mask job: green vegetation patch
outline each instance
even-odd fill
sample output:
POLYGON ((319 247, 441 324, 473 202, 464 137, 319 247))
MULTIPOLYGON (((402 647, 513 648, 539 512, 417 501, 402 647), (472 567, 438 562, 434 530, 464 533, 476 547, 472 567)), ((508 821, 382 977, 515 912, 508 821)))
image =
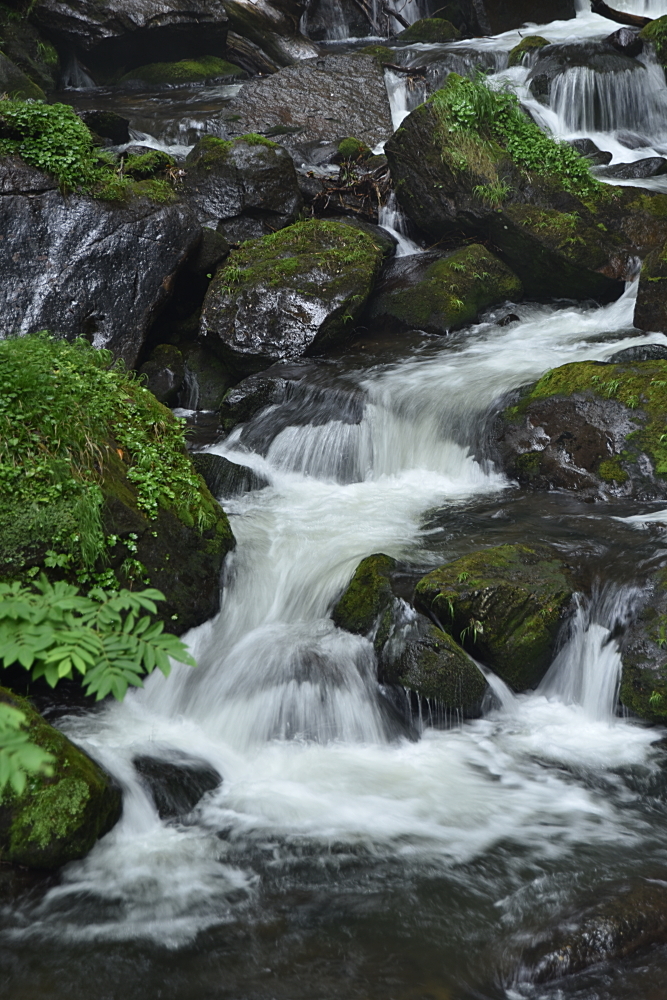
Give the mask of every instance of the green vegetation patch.
POLYGON ((122 175, 122 170, 104 153, 94 147, 91 132, 70 106, 63 104, 46 104, 38 101, 0 100, 0 155, 18 155, 28 164, 55 177, 63 192, 79 191, 104 200, 123 200, 133 196, 144 196, 159 203, 173 200, 175 196, 172 185, 165 179, 153 179, 138 185, 133 178, 122 175))
POLYGON ((449 21, 443 18, 434 17, 432 18, 423 18, 417 21, 398 35, 398 39, 403 42, 430 43, 444 43, 455 40, 461 37, 460 31, 449 21))
POLYGON ((31 544, 36 558, 45 553, 46 568, 69 567, 84 579, 116 539, 106 538, 102 526, 102 506, 108 490, 125 490, 123 499, 153 520, 161 507, 173 511, 182 522, 202 532, 215 525, 220 511, 193 468, 185 450, 184 421, 177 419, 107 352, 94 349, 85 341, 68 342, 40 334, 0 342, 0 380, 4 389, 0 397, 0 576, 20 576, 31 544))
POLYGON ((572 590, 559 562, 551 558, 548 551, 520 545, 501 545, 474 553, 434 570, 419 581, 415 591, 415 601, 435 616, 442 628, 475 657, 493 668, 506 682, 519 691, 535 685, 549 666, 559 625, 564 609, 571 600, 572 590))
POLYGON ((371 149, 361 140, 351 137, 347 137, 339 143, 337 152, 339 157, 344 160, 350 160, 355 161, 367 159, 372 155, 371 149))
MULTIPOLYGON (((643 426, 629 435, 628 440, 640 451, 644 451, 651 457, 657 475, 667 477, 667 361, 656 360, 602 366, 594 362, 575 362, 547 372, 521 399, 517 405, 508 409, 505 414, 510 421, 520 419, 532 401, 553 396, 569 396, 575 393, 617 400, 632 410, 643 411, 647 418, 643 426)), ((610 481, 624 482, 628 477, 618 458, 601 464, 598 474, 610 481)))
MULTIPOLYGON (((443 154, 457 170, 470 168, 497 181, 496 164, 508 155, 516 167, 533 174, 550 179, 569 192, 581 198, 589 198, 599 194, 603 186, 593 178, 587 163, 569 144, 558 142, 541 131, 522 109, 515 93, 492 90, 480 81, 471 81, 452 72, 443 88, 431 96, 430 101, 439 121, 443 154)), ((496 199, 499 205, 509 189, 496 199)))
POLYGON ((175 86, 203 82, 214 79, 238 77, 246 74, 239 66, 215 56, 208 55, 193 59, 188 59, 175 62, 162 62, 145 65, 132 70, 119 79, 118 84, 137 82, 155 86, 175 86))
POLYGON ((255 133, 248 133, 231 140, 223 140, 214 136, 206 135, 202 137, 188 155, 186 162, 190 166, 208 170, 226 161, 231 151, 239 144, 264 147, 268 149, 278 149, 279 145, 262 135, 255 133))
POLYGON ((358 50, 359 54, 370 55, 381 65, 395 62, 396 55, 393 50, 386 46, 377 44, 363 47, 362 49, 358 50))
POLYGON ((510 51, 508 59, 508 66, 511 67, 522 64, 524 60, 524 56, 533 52, 549 44, 548 40, 541 36, 529 36, 524 38, 510 51))
POLYGON ((639 36, 642 40, 651 44, 654 46, 658 60, 663 66, 667 65, 667 15, 666 15, 653 20, 639 32, 639 36))

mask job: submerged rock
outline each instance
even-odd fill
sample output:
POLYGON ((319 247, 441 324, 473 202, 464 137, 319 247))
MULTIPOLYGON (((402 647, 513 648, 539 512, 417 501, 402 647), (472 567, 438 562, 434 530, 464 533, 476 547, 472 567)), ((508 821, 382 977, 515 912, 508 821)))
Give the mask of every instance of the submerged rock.
POLYGON ((518 301, 524 293, 520 280, 497 258, 482 246, 473 244, 447 254, 432 252, 397 258, 386 267, 369 303, 366 315, 370 321, 380 321, 403 329, 407 328, 440 334, 468 325, 476 320, 482 310, 505 300, 518 301))
POLYGON ((495 432, 496 442, 504 469, 523 485, 539 489, 561 488, 603 498, 611 495, 653 499, 667 497, 667 449, 662 438, 667 415, 667 361, 658 360, 633 363, 603 364, 596 362, 582 362, 565 365, 545 374, 538 382, 524 390, 516 405, 505 410, 498 420, 495 432))
POLYGON ((657 344, 641 344, 643 345, 632 346, 617 352, 608 359, 608 363, 638 362, 660 360, 667 360, 667 345, 657 344))
POLYGON ((515 544, 498 546, 480 551, 438 568, 421 579, 415 589, 415 605, 428 611, 445 631, 478 659, 490 667, 517 692, 536 686, 550 665, 559 627, 571 603, 572 588, 565 575, 562 564, 548 550, 515 544))
POLYGON ((293 160, 285 149, 264 137, 251 134, 228 142, 211 136, 204 136, 187 156, 185 188, 201 222, 217 223, 230 241, 261 236, 285 227, 294 221, 303 204, 293 160))
POLYGON ((173 278, 201 237, 201 230, 189 207, 181 203, 157 204, 144 197, 130 197, 127 202, 108 202, 77 194, 62 195, 55 180, 13 157, 0 158, 0 231, 5 235, 0 258, 0 335, 23 334, 47 328, 70 337, 85 337, 134 368, 151 322, 168 298, 173 278))
POLYGON ((52 776, 33 776, 22 795, 6 790, 0 798, 0 860, 32 868, 53 869, 85 856, 99 837, 109 831, 121 816, 121 791, 103 770, 60 732, 47 723, 32 707, 29 702, 4 688, 0 688, 0 700, 24 712, 31 741, 54 756, 52 776))
POLYGON ((394 559, 382 554, 375 554, 364 559, 357 568, 347 588, 332 610, 331 617, 338 627, 354 634, 365 635, 373 634, 374 643, 378 649, 387 641, 392 619, 392 607, 394 600, 390 582, 390 573, 396 564, 394 559))
POLYGON ((218 272, 211 283, 204 304, 200 328, 203 341, 240 375, 267 368, 277 360, 291 360, 306 354, 320 354, 347 338, 374 285, 382 258, 382 250, 366 233, 341 223, 310 220, 291 226, 263 239, 250 242, 231 254, 225 267, 218 272))
POLYGON ((186 817, 206 793, 217 788, 222 780, 220 774, 206 761, 170 751, 169 757, 141 755, 134 758, 133 763, 136 770, 149 790, 161 819, 170 819, 186 817))

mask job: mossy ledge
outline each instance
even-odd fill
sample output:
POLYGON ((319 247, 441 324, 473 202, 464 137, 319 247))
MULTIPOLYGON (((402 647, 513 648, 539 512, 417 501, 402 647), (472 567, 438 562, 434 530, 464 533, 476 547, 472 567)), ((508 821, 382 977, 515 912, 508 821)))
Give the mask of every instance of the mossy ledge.
POLYGON ((34 868, 55 869, 68 862, 85 856, 98 838, 111 829, 121 814, 121 792, 104 771, 60 732, 46 722, 27 701, 4 688, 0 688, 0 700, 23 712, 31 741, 53 756, 53 773, 50 777, 32 776, 21 796, 7 789, 0 796, 0 860, 34 868))
POLYGON ((174 62, 161 62, 149 64, 135 68, 119 78, 118 85, 123 86, 176 87, 216 80, 233 79, 247 75, 241 67, 215 56, 208 55, 193 59, 187 59, 174 62))

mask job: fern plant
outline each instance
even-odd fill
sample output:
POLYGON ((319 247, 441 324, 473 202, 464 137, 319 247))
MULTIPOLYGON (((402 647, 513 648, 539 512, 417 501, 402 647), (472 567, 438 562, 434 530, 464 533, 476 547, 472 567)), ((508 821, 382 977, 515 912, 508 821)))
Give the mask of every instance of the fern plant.
POLYGON ((21 711, 7 704, 0 703, 0 799, 5 786, 9 784, 17 796, 24 792, 29 775, 43 774, 47 776, 53 773, 52 762, 54 756, 31 742, 29 735, 25 728, 25 716, 21 711))

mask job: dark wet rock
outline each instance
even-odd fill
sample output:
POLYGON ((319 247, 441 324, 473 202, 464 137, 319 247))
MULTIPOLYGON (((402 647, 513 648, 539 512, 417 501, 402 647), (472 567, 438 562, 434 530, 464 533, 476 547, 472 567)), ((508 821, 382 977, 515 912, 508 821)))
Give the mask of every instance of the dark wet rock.
POLYGON ((173 62, 157 62, 137 67, 120 77, 117 82, 119 86, 132 89, 166 89, 179 87, 230 82, 245 75, 245 71, 239 66, 216 56, 207 55, 194 59, 186 59, 173 62))
POLYGON ((603 962, 625 960, 654 946, 667 943, 667 879, 637 879, 622 891, 607 892, 607 898, 575 916, 570 916, 555 940, 532 950, 524 956, 523 977, 535 982, 547 982, 577 973, 603 962))
MULTIPOLYGON (((17 16, 17 12, 10 10, 10 4, 4 4, 0 9, 0 49, 6 59, 10 61, 42 92, 48 92, 57 88, 60 69, 59 55, 53 45, 40 33, 26 16, 17 16)), ((1 82, 0 87, 10 94, 15 92, 16 88, 5 87, 1 82)), ((38 97, 37 92, 27 96, 38 97)))
POLYGON ((118 204, 73 194, 62 196, 55 180, 12 157, 0 158, 0 233, 4 234, 0 259, 1 310, 0 329, 2 336, 51 329, 69 337, 84 336, 134 368, 151 322, 168 299, 175 274, 201 239, 201 229, 188 206, 178 203, 159 205, 139 196, 118 204))
POLYGON ((392 134, 391 114, 382 69, 372 57, 367 55, 329 55, 307 60, 296 66, 290 66, 267 78, 250 80, 229 104, 227 113, 240 116, 232 123, 220 120, 220 133, 227 137, 253 132, 273 138, 291 151, 301 143, 316 141, 337 142, 351 133, 372 148, 392 134))
POLYGON ((617 179, 641 179, 661 175, 667 173, 667 159, 660 157, 647 157, 635 161, 604 166, 596 170, 596 176, 617 179))
POLYGON ((37 0, 33 12, 33 19, 49 38, 82 57, 98 82, 124 68, 124 70, 158 61, 173 61, 224 51, 228 25, 224 4, 218 0, 127 0, 121 4, 104 0, 37 0))
POLYGON ((396 564, 394 559, 382 554, 375 554, 364 559, 357 568, 348 586, 333 608, 331 616, 336 626, 354 634, 372 636, 376 648, 381 648, 388 638, 392 622, 392 609, 394 601, 390 580, 390 574, 396 564))
POLYGON ((223 782, 220 774, 206 761, 190 757, 170 751, 168 757, 139 755, 133 759, 134 767, 149 790, 161 819, 172 819, 184 817, 192 810, 207 792, 215 790, 223 782))
POLYGON ((569 42, 553 44, 541 48, 537 54, 536 61, 527 79, 530 91, 538 100, 548 103, 550 91, 554 80, 568 70, 579 67, 585 67, 599 74, 615 73, 623 71, 635 71, 642 68, 640 63, 621 52, 607 41, 589 41, 582 44, 569 42))
POLYGON ((593 362, 572 363, 553 370, 525 390, 515 406, 509 407, 498 419, 494 434, 503 468, 523 485, 539 489, 575 489, 579 495, 602 498, 618 496, 652 499, 667 497, 667 451, 661 438, 667 416, 667 361, 657 360, 612 365, 593 362))
POLYGON ((218 271, 208 290, 202 312, 200 335, 204 343, 241 376, 266 368, 275 362, 324 352, 347 338, 374 285, 382 258, 382 251, 366 233, 341 223, 309 220, 247 244, 230 254, 226 266, 218 271))
POLYGON ((438 335, 473 323, 482 310, 505 300, 517 301, 523 296, 521 282, 500 260, 482 246, 473 244, 447 254, 432 252, 397 258, 387 266, 369 302, 366 315, 369 321, 378 321, 403 329, 419 329, 438 335))
POLYGON ((653 249, 644 259, 640 274, 640 278, 633 322, 638 329, 653 332, 667 332, 667 262, 664 255, 664 249, 653 249))
POLYGON ((32 777, 22 795, 6 790, 0 804, 0 860, 31 868, 54 869, 86 855, 98 838, 111 829, 121 814, 121 793, 110 777, 81 750, 43 719, 26 700, 0 687, 0 700, 20 710, 26 717, 31 741, 54 756, 52 776, 32 777))
POLYGON ((415 22, 397 35, 396 41, 407 43, 444 43, 460 39, 461 32, 449 21, 442 18, 434 17, 432 18, 423 18, 415 22))
POLYGON ((510 52, 508 58, 508 64, 510 67, 522 64, 530 59, 530 62, 534 62, 538 50, 550 44, 548 40, 538 35, 524 37, 510 52))
POLYGON ((276 67, 284 67, 319 55, 319 49, 310 39, 305 37, 299 30, 300 19, 305 7, 305 3, 257 2, 257 0, 223 0, 229 21, 230 30, 236 35, 246 39, 259 49, 276 67))
POLYGON ((207 452, 195 452, 192 456, 193 464, 204 480, 213 495, 220 499, 238 496, 251 491, 264 488, 269 485, 268 480, 254 471, 250 468, 231 461, 225 457, 207 452))
POLYGON ((8 93, 23 100, 43 100, 45 96, 44 91, 36 84, 17 66, 0 51, 0 92, 8 93))
POLYGON ((293 160, 284 148, 260 136, 251 135, 227 142, 211 136, 203 137, 186 158, 185 190, 201 222, 218 223, 225 236, 233 243, 261 236, 285 227, 294 221, 303 204, 293 160))
POLYGON ((600 150, 594 142, 587 138, 581 138, 570 141, 570 145, 586 158, 590 165, 606 165, 612 160, 612 153, 600 150))
MULTIPOLYGON (((305 30, 309 38, 319 41, 328 40, 331 36, 331 18, 332 10, 330 0, 309 0, 307 7, 305 19, 305 30)), ((353 0, 337 0, 337 5, 341 12, 342 18, 348 30, 349 37, 360 38, 377 34, 376 30, 362 8, 353 0)))
POLYGON ((311 366, 307 363, 276 364, 261 372, 244 379, 226 393, 221 406, 221 420, 224 428, 228 433, 238 424, 246 423, 259 412, 269 406, 277 405, 285 400, 289 385, 300 381, 311 366))
POLYGON ((503 327, 509 326, 512 322, 520 322, 520 318, 517 314, 513 313, 509 313, 501 319, 497 321, 497 325, 503 327))
POLYGON ((528 22, 532 24, 546 24, 554 20, 571 19, 577 15, 574 0, 494 0, 447 0, 444 5, 436 4, 438 16, 450 20, 468 36, 496 34, 518 28, 528 22))
POLYGON ((621 641, 622 669, 620 693, 620 701, 629 710, 644 719, 664 724, 667 719, 667 574, 663 568, 654 572, 646 584, 639 609, 621 641))
MULTIPOLYGON (((100 137, 109 139, 115 145, 122 145, 130 142, 129 119, 109 110, 97 110, 91 109, 77 111, 78 115, 91 131, 100 137)), ((129 149, 124 155, 132 155, 129 149)), ((143 152, 148 147, 141 147, 143 152)))
POLYGON ((624 26, 611 34, 605 41, 611 45, 617 50, 630 57, 637 57, 643 50, 643 42, 637 30, 627 26, 624 26))
POLYGON ((667 360, 667 345, 657 344, 641 344, 643 345, 632 346, 617 352, 608 359, 608 363, 614 363, 637 362, 661 360, 667 360))
POLYGON ((185 366, 183 386, 177 403, 186 409, 212 411, 218 410, 226 393, 235 380, 229 370, 214 353, 199 343, 182 343, 181 348, 185 366))
MULTIPOLYGON (((572 169, 583 170, 578 187, 581 197, 569 191, 563 174, 554 173, 538 174, 527 171, 510 155, 508 141, 502 131, 461 139, 457 128, 448 128, 451 100, 467 100, 469 88, 476 86, 452 73, 440 95, 414 110, 385 146, 399 203, 413 223, 435 240, 460 238, 461 234, 493 244, 495 253, 519 276, 527 296, 538 298, 561 296, 609 301, 621 293, 620 277, 630 270, 627 238, 600 221, 605 207, 616 197, 602 190, 577 160, 572 160, 572 169), (598 196, 601 208, 593 203, 598 196)), ((548 142, 534 125, 536 142, 548 142)))
POLYGON ((168 406, 175 406, 183 386, 185 371, 185 365, 182 352, 172 345, 159 345, 152 353, 148 361, 143 364, 139 370, 139 374, 144 377, 146 386, 160 402, 168 406))
POLYGON ((564 567, 548 549, 515 545, 498 546, 480 551, 438 568, 422 578, 416 586, 414 598, 415 606, 428 612, 440 626, 477 659, 489 666, 517 692, 533 687, 541 680, 551 661, 559 628, 571 604, 572 588, 564 572, 564 567))
POLYGON ((486 679, 471 658, 449 634, 439 628, 423 615, 417 615, 404 636, 403 649, 397 661, 392 666, 387 666, 385 656, 382 671, 383 682, 394 682, 445 709, 457 711, 464 717, 475 717, 480 714, 482 702, 488 688, 486 679))

